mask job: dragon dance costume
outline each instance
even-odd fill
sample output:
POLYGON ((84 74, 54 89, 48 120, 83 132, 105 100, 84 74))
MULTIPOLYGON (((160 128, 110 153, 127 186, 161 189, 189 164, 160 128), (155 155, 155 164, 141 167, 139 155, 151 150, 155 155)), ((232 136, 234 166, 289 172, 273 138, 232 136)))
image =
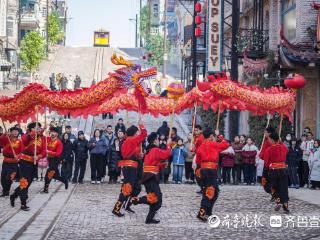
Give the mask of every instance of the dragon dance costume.
MULTIPOLYGON (((18 169, 18 160, 17 156, 22 152, 23 148, 23 144, 21 140, 16 137, 12 135, 3 134, 0 138, 0 145, 3 149, 3 156, 4 156, 1 174, 2 193, 1 197, 9 196, 10 189, 13 182, 16 178, 17 173, 18 169)), ((10 130, 11 134, 14 131, 19 131, 19 129, 15 128, 11 128, 10 130)))
POLYGON ((143 142, 147 136, 147 132, 143 125, 139 125, 140 133, 139 135, 135 135, 138 130, 135 126, 130 127, 127 131, 127 137, 123 144, 121 148, 121 156, 124 159, 118 162, 118 166, 121 167, 124 178, 118 200, 115 205, 112 212, 116 216, 120 217, 124 215, 120 212, 124 204, 126 204, 125 209, 130 212, 133 212, 130 207, 131 203, 130 198, 138 196, 141 190, 141 186, 139 183, 137 174, 140 160, 139 159, 141 155, 141 146, 143 142))

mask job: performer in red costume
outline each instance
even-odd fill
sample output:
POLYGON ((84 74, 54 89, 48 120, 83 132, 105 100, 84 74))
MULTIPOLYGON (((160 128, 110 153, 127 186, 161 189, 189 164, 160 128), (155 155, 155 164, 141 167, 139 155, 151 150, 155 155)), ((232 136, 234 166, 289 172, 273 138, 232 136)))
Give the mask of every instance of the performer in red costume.
POLYGON ((4 156, 1 174, 2 195, 0 197, 4 197, 9 196, 10 189, 13 182, 15 180, 18 168, 18 155, 22 152, 23 148, 23 144, 21 140, 17 138, 19 134, 19 129, 14 127, 12 127, 9 132, 8 134, 4 134, 0 136, 0 145, 2 149, 3 147, 3 156, 4 156))
POLYGON ((282 205, 284 213, 289 213, 288 204, 289 199, 288 192, 288 176, 287 165, 285 164, 286 158, 288 151, 287 147, 281 142, 278 134, 274 132, 270 134, 269 138, 271 139, 272 145, 266 150, 265 157, 265 162, 269 167, 269 178, 271 185, 275 190, 274 195, 276 203, 275 211, 279 211, 282 205))
POLYGON ((271 147, 272 144, 270 138, 270 134, 274 133, 275 131, 275 129, 273 127, 269 127, 265 129, 264 136, 264 142, 262 146, 261 151, 259 155, 260 159, 262 159, 264 162, 264 166, 262 178, 261 182, 264 189, 267 193, 271 194, 271 202, 273 202, 275 200, 274 195, 274 188, 272 188, 269 178, 269 166, 266 159, 266 153, 269 147, 271 147))
POLYGON ((167 164, 166 160, 170 157, 171 153, 170 147, 171 141, 170 139, 167 144, 167 149, 164 150, 159 148, 159 142, 157 134, 154 132, 148 136, 148 145, 146 154, 144 160, 143 174, 141 182, 145 187, 147 195, 139 198, 138 197, 132 198, 132 203, 136 205, 139 204, 149 204, 149 212, 146 218, 145 224, 156 224, 160 222, 160 220, 154 219, 156 212, 161 208, 162 202, 162 195, 159 184, 159 174, 160 170, 164 168, 167 164))
POLYGON ((205 139, 202 133, 202 128, 200 125, 196 125, 194 131, 194 147, 193 151, 194 153, 195 151, 196 155, 195 159, 196 167, 195 171, 196 181, 200 188, 200 191, 196 193, 202 194, 203 192, 203 183, 201 177, 201 169, 199 160, 197 156, 197 152, 197 151, 205 139))
POLYGON ((217 172, 219 157, 220 152, 229 147, 229 143, 219 136, 219 142, 216 141, 217 137, 220 134, 218 130, 215 131, 216 137, 214 135, 211 129, 207 129, 202 133, 205 139, 197 151, 197 158, 200 164, 201 168, 201 176, 203 183, 203 191, 200 210, 197 216, 199 220, 206 222, 208 217, 208 216, 212 215, 212 209, 216 200, 217 200, 219 191, 217 180, 217 172))
POLYGON ((28 197, 28 190, 33 180, 34 174, 35 163, 46 155, 46 151, 45 140, 42 134, 41 124, 39 123, 33 122, 28 125, 28 134, 22 136, 22 141, 24 146, 22 151, 19 157, 20 162, 19 163, 19 169, 20 177, 19 186, 17 187, 12 195, 10 195, 10 203, 13 208, 15 204, 15 200, 19 195, 21 202, 21 210, 28 211, 29 207, 25 204, 28 197))
POLYGON ((118 162, 118 166, 122 168, 122 171, 124 178, 119 197, 113 209, 112 213, 120 218, 125 215, 121 213, 121 209, 124 203, 127 203, 125 208, 127 212, 135 213, 130 207, 131 203, 130 198, 138 196, 141 190, 141 187, 139 183, 137 178, 139 162, 141 157, 141 151, 142 143, 147 136, 147 132, 143 125, 141 121, 139 121, 140 134, 138 129, 135 125, 127 129, 126 133, 127 137, 123 144, 121 148, 121 156, 124 159, 118 162))
POLYGON ((60 139, 58 138, 59 134, 59 128, 55 127, 51 127, 50 130, 50 137, 47 138, 47 157, 49 164, 45 177, 45 184, 42 193, 48 193, 48 189, 51 181, 53 179, 59 180, 65 184, 65 189, 68 189, 68 180, 60 176, 59 169, 58 169, 60 162, 60 157, 62 153, 63 149, 63 145, 60 139))

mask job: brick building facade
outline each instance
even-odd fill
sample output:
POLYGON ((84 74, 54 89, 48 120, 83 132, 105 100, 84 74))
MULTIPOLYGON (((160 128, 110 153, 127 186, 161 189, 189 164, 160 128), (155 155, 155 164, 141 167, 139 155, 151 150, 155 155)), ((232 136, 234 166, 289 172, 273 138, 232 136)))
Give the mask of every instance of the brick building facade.
MULTIPOLYGON (((304 127, 309 126, 317 137, 320 137, 320 71, 319 62, 320 56, 318 53, 316 61, 297 61, 290 63, 290 66, 286 65, 284 60, 279 55, 279 47, 282 43, 282 39, 280 33, 282 30, 286 39, 296 47, 297 52, 304 48, 299 46, 310 46, 308 50, 312 56, 316 55, 314 48, 314 42, 312 30, 320 26, 317 26, 317 12, 312 5, 313 2, 320 3, 320 1, 304 0, 258 0, 254 1, 244 0, 240 0, 240 29, 253 29, 255 25, 255 21, 254 2, 264 4, 261 8, 263 13, 263 31, 268 35, 264 44, 263 52, 266 56, 270 51, 275 54, 281 75, 280 83, 283 83, 283 78, 289 74, 296 73, 302 74, 306 80, 306 87, 297 93, 297 104, 295 113, 295 124, 294 129, 297 135, 300 136, 304 127)), ((243 65, 239 63, 239 80, 245 82, 251 81, 255 77, 264 73, 260 73, 255 76, 253 74, 249 79, 243 72, 243 65)), ((240 117, 240 126, 247 126, 248 113, 243 112, 240 117)), ((225 27, 224 31, 226 43, 230 43, 231 39, 231 28, 225 27)), ((249 130, 247 127, 240 127, 240 133, 248 134, 249 130)), ((231 13, 231 7, 225 6, 225 17, 231 13)), ((225 56, 227 56, 229 49, 225 48, 225 56)))

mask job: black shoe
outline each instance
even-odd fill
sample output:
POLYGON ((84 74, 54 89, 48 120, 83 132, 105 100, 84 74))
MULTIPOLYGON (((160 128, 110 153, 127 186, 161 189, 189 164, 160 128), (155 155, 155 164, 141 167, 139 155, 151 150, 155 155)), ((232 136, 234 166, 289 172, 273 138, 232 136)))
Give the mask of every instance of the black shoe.
POLYGON ((13 208, 15 205, 15 201, 16 197, 14 195, 10 195, 10 203, 13 208))
POLYGON ((275 202, 276 199, 273 195, 270 200, 270 204, 271 203, 275 202))
POLYGON ((28 211, 31 209, 26 205, 21 205, 21 208, 20 209, 24 211, 28 211))
POLYGON ((197 217, 200 221, 205 222, 207 222, 207 217, 203 217, 199 215, 197 215, 197 217))
POLYGON ((120 212, 120 211, 122 207, 123 203, 119 201, 117 201, 113 209, 112 213, 117 216, 119 217, 123 217, 125 215, 120 212))
POLYGON ((135 211, 130 208, 132 207, 128 206, 127 205, 126 211, 130 213, 135 213, 135 211))
POLYGON ((123 217, 125 215, 120 212, 114 210, 111 212, 115 215, 119 217, 123 217))
POLYGON ((79 180, 78 182, 79 184, 83 184, 83 180, 79 180))
POLYGON ((39 193, 48 194, 48 189, 45 188, 39 193))
POLYGON ((277 204, 274 210, 277 211, 279 211, 281 207, 281 205, 279 204, 277 204))
POLYGON ((138 197, 134 197, 131 199, 131 203, 134 205, 138 205, 139 203, 139 198, 138 197))
POLYGON ((288 208, 288 203, 285 203, 285 205, 284 203, 282 207, 285 214, 289 214, 290 212, 288 208))
POLYGON ((148 219, 144 222, 147 224, 156 224, 160 223, 160 220, 154 219, 148 219))
POLYGON ((72 180, 72 184, 76 184, 78 182, 76 180, 72 180))
POLYGON ((9 193, 2 193, 2 195, 0 195, 0 197, 5 197, 9 196, 9 193))
POLYGON ((69 181, 67 180, 65 180, 65 189, 67 190, 69 185, 69 181))

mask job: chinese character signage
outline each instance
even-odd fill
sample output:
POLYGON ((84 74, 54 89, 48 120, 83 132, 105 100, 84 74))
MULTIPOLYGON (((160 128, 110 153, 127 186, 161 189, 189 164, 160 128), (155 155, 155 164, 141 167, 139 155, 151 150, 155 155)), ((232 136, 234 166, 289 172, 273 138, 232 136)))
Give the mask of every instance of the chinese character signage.
POLYGON ((222 69, 222 33, 223 21, 222 16, 223 18, 222 7, 222 0, 208 0, 208 38, 207 60, 208 72, 220 72, 222 69))

